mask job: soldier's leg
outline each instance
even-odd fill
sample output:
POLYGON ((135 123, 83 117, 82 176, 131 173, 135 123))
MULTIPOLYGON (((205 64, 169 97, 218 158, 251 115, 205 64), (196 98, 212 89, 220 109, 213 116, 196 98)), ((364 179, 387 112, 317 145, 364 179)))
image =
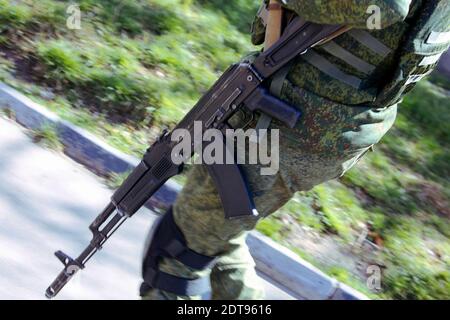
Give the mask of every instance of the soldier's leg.
MULTIPOLYGON (((288 84, 285 88, 285 94, 284 99, 295 105, 300 105, 304 115, 300 123, 293 129, 285 128, 281 124, 274 122, 271 127, 280 129, 280 170, 274 186, 276 190, 284 190, 288 196, 296 191, 307 190, 321 183, 342 175, 356 163, 373 144, 377 143, 393 124, 396 116, 396 106, 380 109, 373 109, 366 107, 340 105, 305 93, 300 90, 294 88, 288 84)), ((240 250, 233 251, 242 254, 243 259, 239 261, 239 254, 232 254, 219 259, 211 275, 213 297, 219 299, 242 298, 248 298, 247 293, 252 292, 254 275, 253 265, 244 252, 246 248, 242 245, 240 250)), ((271 194, 270 190, 261 190, 263 185, 252 185, 255 194, 271 199, 280 195, 276 193, 271 194)), ((257 171, 249 175, 255 182, 262 178, 256 178, 257 171)), ((274 205, 265 214, 271 213, 277 209, 274 205)), ((285 203, 283 199, 279 204, 285 203)))
POLYGON ((212 293, 212 299, 217 300, 230 300, 234 299, 243 300, 255 300, 264 299, 265 297, 261 282, 255 271, 255 264, 248 247, 245 242, 248 233, 246 233, 230 241, 236 244, 236 248, 227 254, 218 258, 217 262, 213 268, 210 277, 212 293))
MULTIPOLYGON (((260 176, 258 166, 244 166, 251 190, 254 196, 256 206, 263 217, 279 209, 297 190, 307 190, 320 183, 340 176, 353 165, 370 146, 378 142, 394 122, 396 111, 396 106, 380 110, 374 110, 367 107, 353 107, 336 104, 312 95, 297 92, 295 88, 287 87, 287 91, 292 100, 292 104, 302 106, 304 116, 296 128, 289 129, 276 122, 271 125, 272 129, 280 129, 280 171, 274 176, 260 176)), ((242 235, 245 231, 253 229, 259 218, 251 217, 234 220, 226 220, 214 184, 204 168, 195 167, 185 187, 177 200, 174 209, 175 222, 184 235, 189 248, 203 255, 224 257, 234 252, 238 247, 232 240, 242 235)), ((221 277, 220 269, 216 269, 212 276, 213 288, 230 288, 234 286, 239 289, 232 294, 236 299, 245 293, 245 281, 239 275, 248 273, 233 269, 234 262, 226 269, 222 263, 221 269, 228 271, 221 277)), ((210 269, 199 271, 188 267, 173 259, 163 259, 159 265, 160 270, 182 278, 193 279, 210 274, 210 269)), ((170 298, 181 298, 180 294, 174 295, 160 290, 158 293, 170 298)), ((237 270, 247 265, 244 260, 237 270)), ((220 293, 214 293, 213 297, 219 297, 220 293)), ((249 266, 250 274, 253 268, 249 266)))
MULTIPOLYGON (((201 254, 209 256, 217 256, 217 261, 212 271, 208 268, 201 271, 190 268, 174 259, 163 258, 159 264, 159 270, 186 279, 196 279, 210 276, 212 295, 213 299, 263 299, 263 294, 254 267, 254 263, 245 243, 245 237, 248 230, 255 228, 258 218, 253 217, 230 220, 225 219, 221 203, 213 182, 205 168, 199 166, 195 166, 189 176, 188 181, 175 203, 173 212, 176 224, 183 233, 189 248, 201 254)), ((281 177, 281 173, 273 176, 260 176, 255 167, 244 166, 253 193, 256 206, 262 217, 274 212, 290 199, 292 192, 281 177)), ((334 159, 327 161, 307 153, 302 159, 298 159, 298 163, 316 172, 303 175, 308 179, 305 184, 314 183, 319 179, 329 180, 343 171, 336 167, 334 159)), ((200 295, 187 295, 175 294, 165 290, 152 289, 145 296, 152 299, 201 299, 200 295)))
MULTIPOLYGON (((218 258, 217 262, 211 271, 210 276, 211 293, 210 298, 216 300, 230 300, 234 299, 245 300, 259 300, 265 297, 263 288, 255 271, 255 264, 253 258, 250 253, 248 247, 245 243, 247 232, 230 241, 236 248, 218 258)), ((147 292, 143 299, 155 300, 176 299, 201 299, 201 296, 181 296, 155 289, 147 292)))
MULTIPOLYGON (((264 298, 264 293, 261 289, 261 285, 255 271, 255 265, 245 241, 247 232, 227 241, 230 245, 228 252, 219 256, 217 261, 210 275, 212 294, 212 298, 219 300, 242 299, 248 299, 252 300, 264 298)), ((280 164, 282 168, 274 186, 275 190, 283 190, 284 194, 290 198, 293 190, 305 190, 315 185, 329 180, 341 175, 352 166, 356 163, 364 151, 360 151, 357 155, 344 161, 333 158, 327 159, 323 154, 319 155, 309 154, 307 151, 302 157, 298 157, 295 162, 291 162, 291 165, 286 164, 280 164), (294 180, 285 180, 281 178, 282 172, 296 170, 294 177, 291 171, 290 178, 303 177, 302 181, 294 180)), ((272 200, 276 199, 280 200, 277 206, 262 206, 268 210, 263 212, 265 217, 274 212, 288 200, 279 194, 273 193, 269 190, 254 189, 261 200, 263 205, 268 202, 264 200, 272 200)))
MULTIPOLYGON (((204 166, 194 166, 189 174, 186 185, 178 197, 173 209, 173 213, 176 224, 183 234, 189 248, 197 253, 209 256, 216 256, 225 268, 231 270, 233 266, 239 266, 240 271, 231 271, 227 274, 238 273, 245 276, 249 279, 241 280, 237 279, 234 290, 236 297, 256 298, 261 298, 262 293, 258 286, 250 285, 256 277, 253 265, 253 260, 249 254, 244 239, 246 231, 252 230, 260 217, 247 217, 231 220, 225 219, 223 209, 213 181, 204 166), (227 261, 231 263, 226 268, 225 265, 227 261), (240 280, 242 284, 237 284, 240 280)), ((255 186, 259 186, 254 198, 255 204, 261 216, 267 215, 282 206, 291 196, 290 191, 286 190, 283 183, 279 180, 279 176, 260 176, 257 170, 252 166, 245 169, 251 190, 256 190, 255 186)), ((159 270, 172 275, 186 279, 195 279, 210 275, 210 269, 196 270, 185 265, 174 259, 163 258, 159 264, 159 270)), ((149 298, 198 299, 197 295, 184 296, 179 294, 172 294, 165 290, 150 290, 145 296, 149 298)), ((218 280, 216 275, 211 281, 218 280)))
MULTIPOLYGON (((254 263, 245 243, 246 232, 254 228, 259 218, 252 217, 230 220, 225 219, 220 200, 212 180, 204 167, 195 166, 189 176, 188 181, 178 198, 174 207, 174 216, 176 224, 183 233, 189 248, 201 254, 219 257, 212 272, 209 268, 201 271, 190 268, 174 259, 163 259, 159 265, 159 270, 185 279, 194 279, 210 276, 213 299, 260 299, 264 297, 254 269, 254 263)), ((262 217, 274 212, 290 199, 292 195, 292 187, 288 187, 281 174, 282 170, 275 176, 260 176, 258 166, 243 166, 254 195, 255 204, 262 217)), ((327 160, 321 155, 315 156, 307 153, 295 163, 313 171, 303 174, 306 178, 304 185, 317 183, 319 179, 328 180, 342 173, 341 164, 337 168, 335 159, 327 160)), ((146 297, 153 299, 200 299, 199 295, 185 295, 175 294, 165 290, 154 289, 147 292, 146 297)))

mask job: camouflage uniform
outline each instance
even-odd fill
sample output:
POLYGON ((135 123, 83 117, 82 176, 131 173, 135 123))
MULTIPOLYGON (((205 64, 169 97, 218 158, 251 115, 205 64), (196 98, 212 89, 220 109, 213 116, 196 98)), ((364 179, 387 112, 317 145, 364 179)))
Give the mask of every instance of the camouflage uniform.
MULTIPOLYGON (((396 51, 408 28, 407 15, 413 15, 420 1, 399 0, 395 1, 365 0, 361 1, 341 0, 320 1, 310 0, 286 0, 286 7, 298 13, 307 20, 312 22, 349 24, 358 28, 365 28, 368 15, 365 10, 371 5, 377 5, 381 8, 383 29, 370 31, 370 35, 392 50, 384 55, 374 52, 349 34, 345 34, 334 40, 335 44, 347 50, 374 67, 369 74, 361 72, 323 48, 315 49, 315 53, 324 57, 346 74, 361 80, 357 89, 322 71, 301 57, 294 61, 283 84, 280 96, 284 100, 301 109, 303 116, 295 128, 291 129, 274 120, 269 128, 280 130, 280 171, 274 176, 261 176, 259 165, 243 165, 260 217, 244 217, 237 220, 226 220, 214 183, 203 166, 195 166, 190 173, 186 184, 174 206, 174 220, 184 235, 190 249, 207 256, 219 256, 213 269, 198 271, 188 268, 176 260, 164 258, 160 264, 160 270, 184 278, 193 279, 206 275, 210 277, 213 299, 254 299, 263 298, 263 292, 258 284, 253 262, 245 242, 247 232, 255 227, 259 219, 268 216, 282 206, 298 191, 308 190, 321 183, 341 176, 359 160, 369 148, 378 142, 394 123, 397 110, 397 105, 374 105, 377 92, 387 80, 384 76, 396 68, 396 51)), ((152 299, 194 299, 199 297, 184 297, 154 289, 145 296, 152 299)), ((256 19, 252 40, 256 45, 263 41, 263 26, 260 19, 256 19)), ((242 125, 245 120, 238 115, 235 120, 237 126, 242 125)))

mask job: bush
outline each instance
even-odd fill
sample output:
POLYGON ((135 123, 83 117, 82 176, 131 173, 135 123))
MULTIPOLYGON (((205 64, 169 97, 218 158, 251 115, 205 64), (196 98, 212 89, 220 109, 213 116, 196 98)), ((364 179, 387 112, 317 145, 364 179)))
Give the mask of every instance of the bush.
POLYGON ((159 34, 178 28, 182 28, 183 21, 178 16, 175 10, 167 5, 154 1, 148 1, 148 2, 132 0, 84 0, 80 2, 80 9, 88 11, 93 11, 97 12, 99 20, 113 27, 116 31, 125 32, 132 36, 140 35, 144 31, 148 31, 159 34))
POLYGON ((283 224, 276 218, 272 216, 271 216, 260 221, 257 226, 257 230, 263 234, 274 239, 280 239, 282 238, 279 233, 283 228, 283 224))
POLYGON ((447 94, 429 82, 425 81, 426 82, 420 82, 412 92, 405 99, 402 105, 404 115, 412 122, 421 128, 426 129, 427 134, 438 140, 449 142, 450 140, 450 115, 447 110, 450 106, 450 102, 447 94), (425 109, 423 102, 426 98, 426 107, 425 109))
POLYGON ((14 68, 14 65, 10 61, 5 59, 0 56, 0 81, 3 81, 7 79, 14 68))
POLYGON ((250 28, 252 22, 258 7, 262 2, 259 0, 236 0, 232 1, 210 0, 193 0, 203 6, 209 6, 216 10, 220 10, 225 14, 232 24, 236 25, 241 32, 249 32, 250 28))
MULTIPOLYGON (((67 31, 66 26, 66 19, 67 17, 66 12, 68 4, 52 1, 54 0, 40 0, 38 1, 33 1, 29 2, 30 8, 32 12, 32 17, 33 27, 35 27, 36 31, 45 32, 53 32, 57 30, 62 31, 67 31)), ((75 3, 69 1, 67 3, 75 3)))
POLYGON ((63 145, 59 138, 58 132, 56 126, 47 124, 34 131, 33 132, 32 134, 34 142, 38 143, 44 147, 58 151, 62 151, 63 149, 63 145))
POLYGON ((111 116, 117 120, 133 121, 140 122, 144 121, 152 110, 151 108, 157 104, 159 100, 158 95, 158 88, 162 85, 155 77, 148 78, 138 77, 134 74, 129 73, 120 70, 116 71, 111 71, 98 69, 94 69, 88 75, 88 80, 81 86, 81 91, 87 103, 93 104, 101 111, 111 116))
POLYGON ((64 40, 51 40, 53 41, 43 42, 38 44, 36 53, 38 60, 46 67, 45 78, 52 82, 64 82, 68 81, 73 83, 82 78, 84 73, 83 66, 79 53, 72 43, 64 40))
POLYGON ((10 1, 6 0, 0 0, 0 32, 7 30, 13 31, 16 29, 20 29, 24 28, 26 24, 30 22, 32 17, 32 13, 31 9, 27 6, 22 4, 15 4, 10 1))
POLYGON ((414 265, 407 264, 394 269, 390 269, 386 272, 384 285, 387 293, 394 299, 422 300, 425 299, 441 299, 446 300, 450 299, 450 272, 446 271, 433 272, 429 272, 425 269, 419 268, 414 268, 414 265))

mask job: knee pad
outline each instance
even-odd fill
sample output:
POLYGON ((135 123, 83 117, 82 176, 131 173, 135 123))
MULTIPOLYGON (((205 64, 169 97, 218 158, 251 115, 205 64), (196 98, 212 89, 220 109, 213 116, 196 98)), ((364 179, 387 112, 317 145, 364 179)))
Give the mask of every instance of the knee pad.
POLYGON ((178 295, 189 296, 202 295, 210 290, 209 277, 204 277, 196 279, 187 279, 179 277, 160 271, 158 268, 159 263, 162 258, 172 258, 193 269, 198 270, 204 270, 212 266, 217 258, 200 254, 188 248, 184 236, 175 223, 171 207, 166 214, 155 223, 150 232, 146 242, 146 247, 144 253, 142 269, 143 283, 141 284, 140 293, 142 297, 151 289, 158 289, 178 295))

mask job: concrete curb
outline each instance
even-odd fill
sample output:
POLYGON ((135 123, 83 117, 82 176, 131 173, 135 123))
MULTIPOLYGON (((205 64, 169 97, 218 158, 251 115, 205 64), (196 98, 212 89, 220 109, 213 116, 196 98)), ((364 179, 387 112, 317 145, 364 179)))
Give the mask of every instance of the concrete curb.
MULTIPOLYGON (((0 108, 8 108, 14 111, 16 121, 25 127, 31 129, 37 129, 46 124, 54 125, 58 130, 61 142, 65 145, 64 152, 76 161, 84 165, 96 173, 105 176, 111 173, 124 173, 130 171, 139 163, 138 159, 123 153, 105 143, 92 134, 62 119, 42 106, 36 103, 16 90, 0 82, 0 108)), ((165 207, 167 203, 173 203, 181 186, 169 180, 152 198, 147 205, 154 209, 165 207)))
POLYGON ((255 260, 257 270, 261 272, 276 282, 282 287, 287 289, 287 292, 300 299, 311 300, 368 300, 366 296, 352 288, 328 276, 317 268, 299 257, 298 255, 286 248, 278 244, 271 239, 253 230, 248 236, 247 240, 251 253, 255 260))
MULTIPOLYGON (((111 173, 123 173, 131 170, 138 164, 139 160, 116 150, 86 131, 62 119, 9 86, 0 83, 0 109, 8 108, 14 111, 17 122, 30 129, 37 129, 46 124, 56 125, 61 141, 65 147, 65 153, 76 161, 86 166, 98 174, 105 175, 111 173)), ((259 272, 263 273, 295 297, 300 299, 317 300, 363 300, 368 298, 355 290, 329 277, 313 266, 300 258, 296 254, 274 242, 270 239, 254 231, 249 234, 247 241, 259 272)), ((147 205, 152 209, 160 210, 165 208, 174 201, 181 187, 176 183, 169 181, 152 197, 147 205)))

